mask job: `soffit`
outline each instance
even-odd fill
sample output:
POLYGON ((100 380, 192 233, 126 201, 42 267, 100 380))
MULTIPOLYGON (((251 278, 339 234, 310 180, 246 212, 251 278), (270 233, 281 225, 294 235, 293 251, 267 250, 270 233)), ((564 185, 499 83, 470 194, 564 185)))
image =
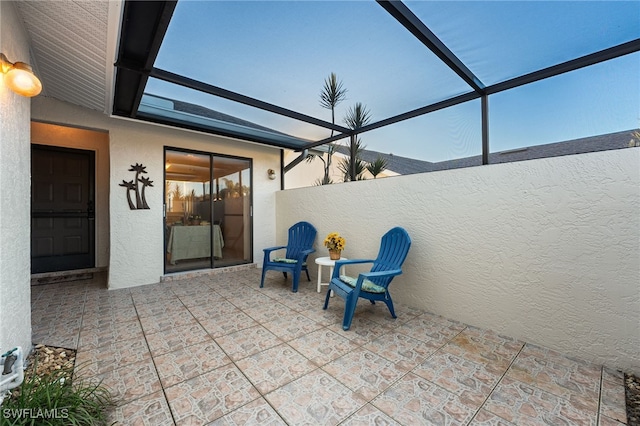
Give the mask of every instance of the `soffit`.
POLYGON ((56 1, 23 1, 15 2, 30 39, 32 67, 43 83, 43 95, 105 113, 110 110, 114 49, 119 19, 120 1, 86 1, 58 0, 56 1))

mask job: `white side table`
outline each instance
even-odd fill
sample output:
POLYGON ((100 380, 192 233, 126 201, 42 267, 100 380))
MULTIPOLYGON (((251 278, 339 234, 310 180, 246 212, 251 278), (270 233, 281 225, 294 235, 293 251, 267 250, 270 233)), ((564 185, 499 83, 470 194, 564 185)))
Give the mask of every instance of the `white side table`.
MULTIPOLYGON (((328 286, 332 276, 336 260, 333 260, 328 257, 315 258, 315 262, 318 266, 317 283, 317 292, 320 293, 321 291, 321 286, 324 285, 328 286), (330 270, 329 277, 329 282, 322 282, 322 266, 329 266, 330 270)), ((348 260, 346 257, 342 257, 338 260, 348 260)), ((343 265, 343 269, 345 268, 343 265)))

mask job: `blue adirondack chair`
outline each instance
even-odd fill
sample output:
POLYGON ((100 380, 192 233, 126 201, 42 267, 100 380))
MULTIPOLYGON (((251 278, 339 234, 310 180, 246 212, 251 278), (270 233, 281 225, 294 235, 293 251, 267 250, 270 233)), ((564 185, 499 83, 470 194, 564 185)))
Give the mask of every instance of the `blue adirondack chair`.
POLYGON ((308 280, 310 280, 306 262, 307 256, 314 251, 313 246, 317 234, 316 227, 305 221, 294 224, 288 231, 288 241, 286 246, 280 246, 267 248, 263 249, 264 253, 264 257, 261 282, 260 287, 264 287, 264 281, 267 270, 282 271, 286 280, 289 271, 292 275, 292 292, 298 292, 299 279, 302 271, 306 272, 308 280), (277 257, 271 258, 271 252, 286 249, 285 257, 277 257))
POLYGON ((383 301, 387 306, 393 318, 397 318, 388 288, 393 278, 402 273, 401 267, 408 253, 411 244, 411 240, 406 230, 400 227, 395 227, 389 231, 382 237, 380 249, 376 260, 369 260, 361 259, 336 261, 333 273, 326 296, 323 309, 327 309, 330 297, 331 291, 345 299, 345 311, 343 321, 343 329, 348 330, 351 325, 358 299, 363 298, 368 300, 373 304, 377 301, 383 301), (340 275, 341 266, 365 263, 374 263, 369 273, 362 273, 356 278, 340 275))

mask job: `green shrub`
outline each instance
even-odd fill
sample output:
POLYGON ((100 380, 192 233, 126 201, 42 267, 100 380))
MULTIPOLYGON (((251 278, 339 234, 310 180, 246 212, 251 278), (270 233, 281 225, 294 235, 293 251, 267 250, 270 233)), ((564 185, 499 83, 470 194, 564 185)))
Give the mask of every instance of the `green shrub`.
POLYGON ((114 402, 109 390, 96 381, 82 378, 70 365, 43 374, 39 376, 35 374, 25 374, 25 378, 21 386, 13 390, 11 396, 5 400, 0 409, 0 425, 62 425, 66 426, 77 425, 105 425, 107 421, 107 409, 113 406, 114 402))

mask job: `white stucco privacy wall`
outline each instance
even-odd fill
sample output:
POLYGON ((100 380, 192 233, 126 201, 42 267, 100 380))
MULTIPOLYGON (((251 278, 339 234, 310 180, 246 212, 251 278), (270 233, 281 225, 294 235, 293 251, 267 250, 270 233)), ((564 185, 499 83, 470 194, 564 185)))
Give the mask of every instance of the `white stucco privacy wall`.
MULTIPOLYGON (((4 352, 19 345, 28 353, 31 348, 30 249, 30 119, 31 99, 20 96, 8 89, 0 78, 0 188, 4 188, 0 193, 0 351, 4 352)), ((30 62, 27 36, 12 2, 0 2, 0 51, 6 55, 10 61, 30 62)))
POLYGON ((280 155, 277 149, 231 139, 133 121, 112 118, 100 113, 49 98, 39 97, 33 102, 33 120, 107 131, 109 135, 109 201, 110 237, 109 288, 122 288, 159 282, 164 270, 163 193, 164 159, 163 154, 165 146, 183 148, 248 158, 253 159, 253 262, 262 262, 262 247, 271 246, 275 238, 275 193, 280 187, 280 179, 268 180, 267 169, 280 169, 280 155), (146 188, 146 198, 150 206, 150 210, 130 210, 126 198, 126 190, 118 185, 124 180, 131 180, 135 176, 127 170, 135 163, 141 163, 146 167, 147 177, 153 181, 153 187, 146 188))
POLYGON ((640 147, 618 150, 437 172, 344 184, 288 190, 276 194, 278 242, 286 241, 286 228, 300 220, 311 221, 318 229, 317 256, 327 255, 321 241, 328 232, 338 231, 346 237, 347 244, 344 256, 348 258, 375 258, 381 235, 393 226, 404 226, 412 237, 412 247, 404 267, 404 274, 394 281, 391 291, 396 301, 472 325, 492 329, 500 333, 557 350, 566 354, 627 371, 640 373, 640 147))

